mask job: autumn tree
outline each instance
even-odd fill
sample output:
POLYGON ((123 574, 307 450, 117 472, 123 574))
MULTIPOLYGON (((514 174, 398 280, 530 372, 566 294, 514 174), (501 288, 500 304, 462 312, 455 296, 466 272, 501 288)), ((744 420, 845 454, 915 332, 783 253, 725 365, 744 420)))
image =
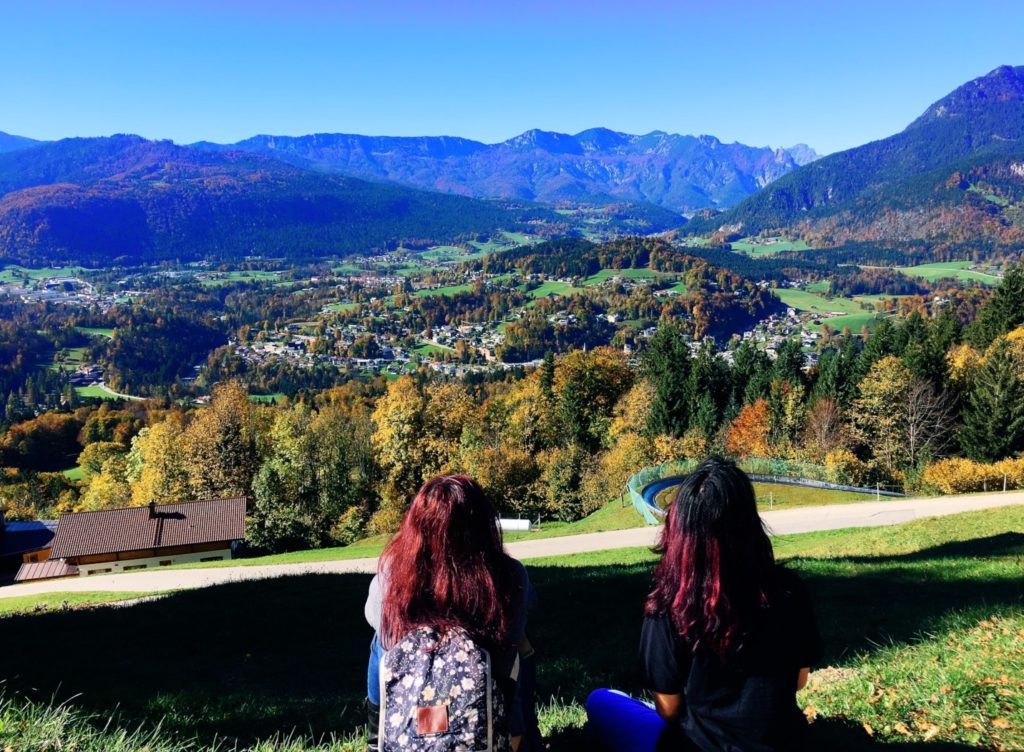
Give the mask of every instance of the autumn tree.
POLYGON ((375 531, 386 532, 396 529, 406 504, 422 482, 422 463, 421 444, 424 434, 424 418, 427 400, 414 379, 404 375, 390 384, 386 392, 378 401, 371 417, 375 428, 371 441, 383 476, 380 489, 381 505, 370 522, 375 531))
POLYGON ((749 405, 744 406, 729 427, 726 442, 726 448, 729 453, 744 459, 752 456, 761 457, 767 457, 770 453, 769 439, 771 427, 768 401, 762 398, 749 405))
POLYGON ((838 401, 830 397, 823 396, 814 401, 807 413, 804 430, 804 445, 815 459, 820 460, 829 452, 842 448, 846 443, 846 433, 843 413, 838 401))
POLYGON ((558 418, 566 439, 590 451, 595 450, 601 446, 606 437, 613 410, 620 397, 630 388, 634 376, 626 363, 625 356, 619 351, 606 348, 599 348, 589 352, 575 351, 563 357, 558 363, 555 380, 555 392, 558 418))
POLYGON ((890 476, 906 458, 905 434, 907 396, 912 380, 910 372, 898 357, 890 355, 882 358, 874 364, 859 385, 859 397, 855 399, 851 411, 851 416, 855 433, 860 442, 869 448, 890 476))
POLYGON ((131 486, 132 504, 142 505, 154 500, 157 504, 177 503, 191 498, 187 460, 181 448, 185 431, 183 417, 174 412, 163 420, 141 430, 132 440, 127 460, 127 476, 131 486))
POLYGON ((183 447, 189 473, 189 481, 192 494, 197 498, 214 498, 249 494, 253 479, 259 466, 255 418, 246 387, 237 380, 214 386, 210 406, 200 410, 185 432, 183 439, 183 447))

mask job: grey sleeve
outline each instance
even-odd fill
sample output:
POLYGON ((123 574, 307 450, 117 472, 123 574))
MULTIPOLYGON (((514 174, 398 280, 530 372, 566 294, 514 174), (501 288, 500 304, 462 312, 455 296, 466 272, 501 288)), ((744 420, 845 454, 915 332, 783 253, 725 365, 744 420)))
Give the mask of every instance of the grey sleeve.
POLYGON ((364 606, 364 615, 367 621, 374 630, 379 632, 381 619, 382 605, 382 595, 380 581, 380 574, 373 577, 370 583, 366 602, 364 606))

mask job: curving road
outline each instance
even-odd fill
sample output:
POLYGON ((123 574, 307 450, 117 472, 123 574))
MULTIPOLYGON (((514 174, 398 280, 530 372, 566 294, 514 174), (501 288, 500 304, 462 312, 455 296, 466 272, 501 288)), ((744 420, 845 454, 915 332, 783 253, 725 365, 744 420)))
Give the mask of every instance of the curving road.
MULTIPOLYGON (((147 571, 112 575, 101 575, 21 584, 0 588, 0 598, 49 593, 92 591, 127 592, 156 592, 198 588, 238 581, 305 574, 368 573, 375 571, 377 559, 368 558, 314 563, 147 571)), ((768 511, 761 515, 771 532, 776 535, 849 528, 885 526, 922 518, 1005 506, 1024 505, 1024 492, 921 499, 902 499, 768 511)), ((509 552, 520 559, 527 559, 624 548, 653 546, 661 527, 646 526, 624 530, 513 542, 508 545, 509 552)))

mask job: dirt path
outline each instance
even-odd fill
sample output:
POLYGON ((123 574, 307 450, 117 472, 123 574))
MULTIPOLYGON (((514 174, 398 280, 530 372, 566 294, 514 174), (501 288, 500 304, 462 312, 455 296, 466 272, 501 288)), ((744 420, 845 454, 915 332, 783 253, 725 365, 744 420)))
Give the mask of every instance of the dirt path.
MULTIPOLYGON (((239 581, 291 575, 375 572, 376 558, 297 564, 166 570, 72 578, 0 587, 0 598, 55 592, 90 591, 138 592, 156 592, 197 588, 239 581)), ((885 526, 922 518, 997 507, 1024 504, 1024 492, 924 499, 905 499, 770 511, 761 514, 772 533, 779 535, 847 528, 885 526)), ((510 552, 519 559, 524 559, 654 545, 660 527, 645 527, 624 530, 514 542, 508 545, 510 552)))

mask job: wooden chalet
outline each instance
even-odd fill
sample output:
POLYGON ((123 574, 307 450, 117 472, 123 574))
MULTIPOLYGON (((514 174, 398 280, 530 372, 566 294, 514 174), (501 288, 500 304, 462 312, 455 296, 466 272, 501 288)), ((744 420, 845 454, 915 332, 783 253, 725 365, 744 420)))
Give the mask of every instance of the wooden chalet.
POLYGON ((85 576, 139 570, 183 563, 220 561, 231 558, 245 534, 246 497, 231 498, 162 505, 151 503, 147 506, 67 514, 59 518, 47 560, 39 562, 26 562, 19 571, 16 581, 76 575, 85 576))

